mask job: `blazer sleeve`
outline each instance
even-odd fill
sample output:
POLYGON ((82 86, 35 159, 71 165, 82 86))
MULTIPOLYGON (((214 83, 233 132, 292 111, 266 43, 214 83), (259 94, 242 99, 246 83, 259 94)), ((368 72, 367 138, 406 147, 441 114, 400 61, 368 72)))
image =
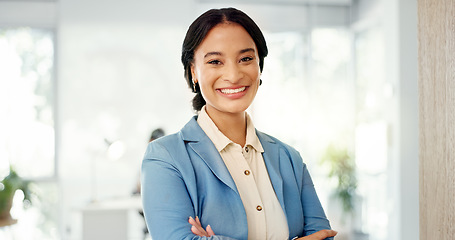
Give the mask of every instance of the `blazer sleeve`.
MULTIPOLYGON (((303 161, 299 153, 294 149, 290 149, 291 157, 294 163, 294 167, 299 169, 302 171, 298 174, 296 174, 297 179, 301 179, 301 202, 303 211, 304 221, 304 236, 310 235, 318 231, 325 229, 331 229, 330 223, 325 214, 316 192, 314 185, 306 165, 303 161)), ((333 240, 333 237, 329 238, 326 238, 326 240, 333 240)))
MULTIPOLYGON (((175 163, 180 159, 173 159, 167 148, 159 143, 159 141, 155 141, 150 143, 147 149, 142 163, 141 176, 141 191, 145 220, 151 236, 155 240, 182 239, 208 239, 231 240, 233 239, 223 236, 201 237, 194 235, 191 231, 191 225, 187 222, 190 215, 194 218, 195 212, 190 195, 187 189, 187 181, 191 181, 191 179, 185 179, 178 167, 175 163)), ((195 180, 191 183, 195 184, 195 180)))

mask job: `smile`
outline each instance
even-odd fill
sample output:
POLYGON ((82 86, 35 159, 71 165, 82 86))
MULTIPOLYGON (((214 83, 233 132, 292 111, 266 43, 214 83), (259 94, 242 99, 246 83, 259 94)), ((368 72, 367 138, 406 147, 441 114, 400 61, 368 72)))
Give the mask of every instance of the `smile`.
POLYGON ((233 94, 245 91, 246 89, 245 85, 244 87, 242 87, 234 89, 220 89, 220 91, 224 94, 233 94))

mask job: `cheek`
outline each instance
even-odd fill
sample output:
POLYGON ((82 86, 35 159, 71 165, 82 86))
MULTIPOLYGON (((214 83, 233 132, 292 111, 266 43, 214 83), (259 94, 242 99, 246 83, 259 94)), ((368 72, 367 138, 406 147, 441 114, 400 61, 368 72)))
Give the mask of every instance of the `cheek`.
POLYGON ((192 73, 193 80, 198 80, 200 78, 199 74, 201 71, 200 72, 200 67, 195 63, 193 63, 193 65, 191 69, 192 73))
POLYGON ((209 71, 206 69, 199 69, 203 71, 198 71, 196 74, 197 78, 198 76, 198 81, 203 97, 206 98, 207 94, 209 94, 213 88, 214 83, 216 80, 216 74, 211 71, 209 71))
MULTIPOLYGON (((258 77, 259 78, 261 74, 260 68, 259 65, 259 59, 258 61, 257 59, 256 64, 252 64, 251 67, 251 73, 257 75, 258 77)), ((258 57, 255 58, 258 59, 258 57)))
POLYGON ((203 77, 204 73, 205 73, 204 64, 199 58, 198 56, 195 56, 195 58, 193 62, 192 69, 193 77, 195 77, 199 82, 199 79, 203 77))
POLYGON ((198 77, 198 81, 199 81, 201 85, 211 85, 219 78, 221 74, 219 70, 213 68, 207 67, 206 68, 202 67, 200 68, 198 68, 197 71, 196 76, 198 77))
POLYGON ((259 67, 257 66, 256 68, 256 66, 249 69, 248 74, 252 79, 260 81, 259 80, 261 76, 261 73, 259 67))

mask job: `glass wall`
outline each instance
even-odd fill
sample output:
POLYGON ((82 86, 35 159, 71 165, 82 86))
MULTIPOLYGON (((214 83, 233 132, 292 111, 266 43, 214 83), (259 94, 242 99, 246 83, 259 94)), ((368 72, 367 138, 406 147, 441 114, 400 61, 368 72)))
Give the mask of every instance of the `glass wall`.
POLYGON ((30 189, 32 194, 29 202, 23 202, 24 194, 20 191, 16 192, 11 213, 12 217, 19 220, 11 233, 0 232, 0 234, 9 234, 16 239, 57 239, 58 194, 55 152, 55 91, 54 68, 54 32, 47 29, 23 28, 0 28, 0 150, 0 180, 10 173, 10 166, 23 178, 32 182, 30 189))
POLYGON ((393 89, 392 84, 386 81, 385 74, 385 56, 384 37, 380 27, 376 26, 360 32, 356 33, 355 42, 356 96, 356 162, 358 170, 359 185, 358 189, 362 199, 361 205, 363 213, 362 224, 362 230, 371 234, 371 240, 387 239, 388 217, 388 195, 390 190, 387 188, 390 177, 388 162, 390 153, 389 151, 390 137, 391 115, 393 114, 392 107, 389 103, 393 95, 393 89))
MULTIPOLYGON (((251 110, 256 126, 260 130, 275 136, 299 150, 312 175, 316 189, 334 228, 340 230, 340 234, 350 234, 351 222, 349 227, 342 225, 342 219, 339 202, 340 198, 335 193, 340 190, 336 176, 330 174, 335 171, 334 166, 323 162, 324 157, 331 151, 332 147, 345 152, 352 156, 354 152, 355 106, 355 84, 353 78, 353 59, 352 38, 350 30, 346 28, 315 28, 310 31, 267 33, 266 38, 269 49, 269 55, 265 60, 265 65, 262 77, 263 82, 251 110)), ((355 179, 355 172, 351 172, 350 178, 355 179)))
POLYGON ((390 104, 393 93, 392 85, 385 80, 384 60, 385 56, 384 42, 381 29, 377 27, 360 32, 355 32, 346 28, 318 28, 305 32, 267 33, 266 37, 270 54, 265 60, 265 66, 262 78, 263 82, 251 111, 258 129, 276 136, 299 150, 310 170, 319 195, 334 228, 339 230, 339 239, 360 239, 381 240, 387 238, 388 218, 387 206, 390 202, 388 185, 390 170, 388 164, 389 158, 389 128, 391 116, 390 104), (352 168, 342 167, 334 162, 328 163, 322 161, 329 156, 340 158, 340 154, 348 159, 342 164, 351 164, 352 168), (342 203, 354 204, 349 212, 343 211, 342 203), (350 196, 343 198, 339 193, 344 190, 350 196), (347 183, 342 183, 341 178, 348 178, 347 183))
POLYGON ((32 178, 49 178, 55 176, 54 105, 54 83, 53 79, 54 69, 54 36, 53 32, 41 29, 21 28, 11 28, 9 29, 0 29, 0 85, 0 128, 2 133, 0 137, 0 157, 5 160, 1 164, 2 172, 8 169, 9 164, 13 165, 20 174, 32 178))

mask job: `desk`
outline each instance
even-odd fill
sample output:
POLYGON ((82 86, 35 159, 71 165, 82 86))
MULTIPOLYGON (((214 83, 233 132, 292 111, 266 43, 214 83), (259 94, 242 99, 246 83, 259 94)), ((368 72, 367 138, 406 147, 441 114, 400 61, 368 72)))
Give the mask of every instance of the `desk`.
POLYGON ((17 220, 16 219, 8 218, 6 219, 0 219, 0 227, 5 227, 10 226, 17 223, 17 220))
POLYGON ((1 219, 0 220, 0 239, 14 239, 14 235, 11 228, 12 226, 13 225, 17 223, 17 220, 10 217, 9 218, 1 219))
POLYGON ((143 219, 139 212, 142 208, 142 204, 140 196, 121 199, 115 199, 91 203, 82 209, 82 220, 83 240, 98 240, 102 239, 117 240, 141 240, 144 238, 143 231, 145 224, 143 219))

